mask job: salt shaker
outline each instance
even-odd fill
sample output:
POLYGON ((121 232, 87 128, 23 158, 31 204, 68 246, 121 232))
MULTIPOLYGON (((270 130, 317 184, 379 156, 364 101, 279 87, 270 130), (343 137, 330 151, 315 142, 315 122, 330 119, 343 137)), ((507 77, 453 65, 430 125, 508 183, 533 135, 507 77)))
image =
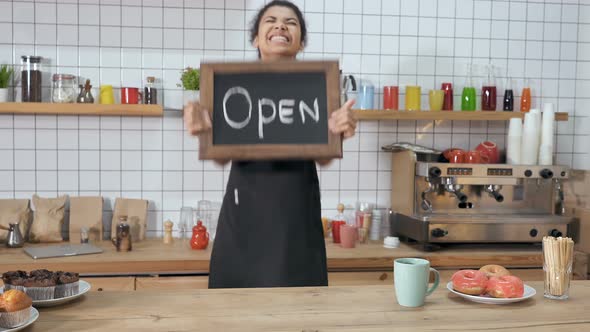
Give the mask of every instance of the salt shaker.
POLYGON ((81 227, 80 234, 81 243, 87 243, 89 242, 89 238, 88 231, 89 231, 87 227, 81 227))
POLYGON ((164 221, 164 234, 163 243, 166 244, 171 244, 173 243, 172 230, 173 226, 173 222, 169 220, 168 219, 165 223, 164 221))

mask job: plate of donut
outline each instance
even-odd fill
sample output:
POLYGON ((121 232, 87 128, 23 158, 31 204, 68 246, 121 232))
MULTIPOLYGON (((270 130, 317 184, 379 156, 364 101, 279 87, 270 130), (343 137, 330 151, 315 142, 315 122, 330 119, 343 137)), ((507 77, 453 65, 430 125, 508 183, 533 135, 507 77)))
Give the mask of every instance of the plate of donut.
POLYGON ((522 301, 533 297, 536 293, 535 289, 523 283, 521 279, 510 274, 510 272, 503 267, 498 265, 487 265, 478 270, 460 270, 455 273, 447 284, 447 289, 451 292, 473 302, 488 304, 504 304, 522 301))

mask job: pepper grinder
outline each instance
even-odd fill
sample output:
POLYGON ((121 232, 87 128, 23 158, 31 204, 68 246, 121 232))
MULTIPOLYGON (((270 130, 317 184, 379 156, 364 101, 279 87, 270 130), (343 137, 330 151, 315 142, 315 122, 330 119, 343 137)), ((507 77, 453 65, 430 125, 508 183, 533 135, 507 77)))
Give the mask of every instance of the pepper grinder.
POLYGON ((77 101, 79 103, 94 103, 94 99, 91 92, 92 85, 90 85, 90 81, 88 78, 85 83, 85 85, 79 85, 80 91, 77 101))
POLYGON ((172 244, 173 242, 172 230, 173 226, 173 222, 169 220, 168 219, 165 223, 164 221, 164 234, 163 243, 166 244, 172 244))

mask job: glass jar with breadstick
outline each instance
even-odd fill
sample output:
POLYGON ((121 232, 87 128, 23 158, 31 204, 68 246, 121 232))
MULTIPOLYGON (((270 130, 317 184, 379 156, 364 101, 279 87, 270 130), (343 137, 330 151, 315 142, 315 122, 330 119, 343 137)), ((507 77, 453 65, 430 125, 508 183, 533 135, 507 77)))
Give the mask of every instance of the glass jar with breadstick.
POLYGON ((563 300, 568 298, 569 294, 570 281, 572 275, 573 255, 574 243, 572 239, 568 237, 557 237, 545 236, 542 243, 543 249, 544 290, 544 296, 551 299, 563 300))

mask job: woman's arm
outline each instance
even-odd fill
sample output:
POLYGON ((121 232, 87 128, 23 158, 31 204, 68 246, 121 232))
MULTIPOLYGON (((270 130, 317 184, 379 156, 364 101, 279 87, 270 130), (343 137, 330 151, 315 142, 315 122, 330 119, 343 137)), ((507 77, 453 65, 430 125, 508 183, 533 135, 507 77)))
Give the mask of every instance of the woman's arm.
POLYGON ((344 139, 354 136, 356 128, 357 120, 352 110, 355 100, 351 99, 346 102, 341 108, 333 112, 332 113, 328 122, 328 127, 330 131, 334 134, 342 134, 344 139))
MULTIPOLYGON (((357 120, 352 110, 352 108, 356 100, 352 99, 346 102, 341 108, 331 113, 330 119, 328 121, 328 125, 329 131, 333 134, 341 134, 344 139, 354 136, 356 129, 357 120)), ((321 159, 315 161, 322 166, 324 166, 330 163, 332 159, 321 159)))
MULTIPOLYGON (((208 131, 212 129, 212 124, 209 112, 200 105, 199 101, 194 101, 188 103, 184 108, 184 121, 186 129, 190 135, 195 136, 200 136, 208 131)), ((223 166, 231 160, 213 160, 217 165, 223 166)))

